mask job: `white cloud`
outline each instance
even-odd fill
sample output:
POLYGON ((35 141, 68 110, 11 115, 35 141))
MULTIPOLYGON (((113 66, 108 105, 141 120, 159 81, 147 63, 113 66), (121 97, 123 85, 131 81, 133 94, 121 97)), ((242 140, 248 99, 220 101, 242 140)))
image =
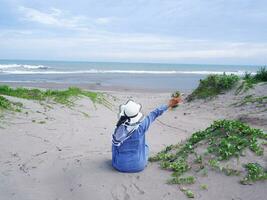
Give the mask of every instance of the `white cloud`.
POLYGON ((184 60, 194 60, 203 61, 211 59, 214 60, 218 59, 227 60, 235 59, 240 61, 245 60, 261 60, 263 63, 267 61, 265 57, 267 54, 267 43, 239 43, 214 41, 196 40, 176 38, 145 35, 126 35, 122 34, 118 35, 105 33, 107 34, 98 34, 85 37, 36 38, 12 39, 0 39, 1 46, 0 47, 0 57, 5 57, 3 53, 13 51, 13 54, 19 54, 25 58, 29 58, 30 56, 34 56, 39 59, 58 59, 81 60, 102 60, 125 61, 172 62, 180 62, 184 60))
POLYGON ((23 15, 22 19, 28 21, 35 22, 40 24, 54 26, 58 27, 74 29, 80 31, 87 31, 95 25, 97 24, 99 25, 103 25, 111 23, 115 18, 114 17, 110 17, 90 18, 85 16, 77 15, 71 15, 66 11, 61 10, 56 8, 51 8, 47 11, 45 12, 37 9, 21 6, 20 5, 19 10, 23 15))
POLYGON ((45 13, 38 10, 21 6, 19 9, 24 15, 24 20, 32 21, 47 25, 54 25, 59 26, 57 25, 62 25, 62 19, 61 21, 58 17, 62 14, 61 13, 59 10, 51 9, 49 13, 45 13))

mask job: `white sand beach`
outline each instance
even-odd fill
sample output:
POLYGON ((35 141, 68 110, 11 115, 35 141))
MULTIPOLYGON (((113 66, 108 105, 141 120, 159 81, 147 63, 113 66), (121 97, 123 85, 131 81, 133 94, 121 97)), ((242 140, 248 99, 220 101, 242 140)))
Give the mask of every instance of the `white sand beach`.
MULTIPOLYGON (((179 190, 177 185, 168 185, 165 181, 169 178, 170 172, 161 170, 158 163, 149 163, 145 170, 139 173, 119 173, 111 167, 111 137, 117 118, 118 106, 130 98, 142 104, 144 115, 148 113, 158 106, 167 102, 171 93, 120 91, 107 91, 106 96, 113 105, 111 109, 99 104, 93 104, 89 99, 83 98, 76 101, 76 105, 71 108, 50 102, 42 104, 36 101, 7 97, 23 103, 24 107, 22 113, 7 113, 1 118, 0 129, 0 200, 86 200, 90 199, 105 200, 139 200, 164 199, 168 200, 181 199, 189 199, 179 190)), ((184 140, 197 130, 206 129, 215 119, 240 119, 255 127, 267 130, 267 114, 266 107, 257 107, 252 104, 238 107, 231 104, 239 101, 243 95, 236 96, 231 92, 217 96, 214 100, 208 101, 201 100, 182 104, 177 108, 169 111, 155 121, 147 133, 147 142, 150 147, 150 155, 154 155, 167 145, 174 144, 184 140)), ((258 182, 252 185, 242 185, 238 183, 239 177, 228 177, 216 172, 210 171, 207 177, 198 178, 196 182, 208 185, 208 190, 200 190, 198 183, 191 186, 195 193, 195 199, 208 200, 222 200, 226 199, 233 200, 262 200, 266 199, 267 182, 258 182)), ((256 96, 267 93, 267 85, 258 85, 255 89, 248 92, 256 96)), ((263 165, 267 166, 267 152, 265 152, 263 165)))

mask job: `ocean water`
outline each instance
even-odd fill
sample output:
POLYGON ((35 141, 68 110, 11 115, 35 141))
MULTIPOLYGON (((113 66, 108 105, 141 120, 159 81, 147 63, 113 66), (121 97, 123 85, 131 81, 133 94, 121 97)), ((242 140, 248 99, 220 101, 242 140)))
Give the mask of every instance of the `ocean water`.
POLYGON ((235 74, 241 76, 245 74, 245 72, 255 73, 259 68, 259 66, 239 65, 220 65, 186 64, 176 64, 130 63, 100 62, 77 62, 57 61, 5 60, 0 60, 0 82, 6 82, 39 83, 50 83, 81 84, 95 84, 99 86, 108 87, 133 88, 140 89, 149 89, 167 91, 180 90, 186 92, 192 90, 198 85, 199 79, 202 79, 209 74, 220 74, 224 73, 231 74, 235 74))

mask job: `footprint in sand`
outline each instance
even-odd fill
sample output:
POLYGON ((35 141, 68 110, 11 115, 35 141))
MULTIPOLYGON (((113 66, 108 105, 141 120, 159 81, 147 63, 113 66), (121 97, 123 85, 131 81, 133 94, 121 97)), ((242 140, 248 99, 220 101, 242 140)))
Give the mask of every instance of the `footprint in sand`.
POLYGON ((114 200, 130 200, 132 196, 130 195, 132 194, 136 194, 143 195, 146 193, 135 183, 131 183, 128 188, 126 185, 122 184, 120 186, 116 186, 111 192, 112 198, 114 200))
POLYGON ((116 186, 113 190, 112 188, 111 195, 113 200, 129 200, 131 199, 129 194, 128 192, 128 188, 123 184, 120 185, 122 186, 116 186))
POLYGON ((134 183, 132 184, 134 187, 139 193, 140 194, 142 195, 146 193, 141 189, 134 183))

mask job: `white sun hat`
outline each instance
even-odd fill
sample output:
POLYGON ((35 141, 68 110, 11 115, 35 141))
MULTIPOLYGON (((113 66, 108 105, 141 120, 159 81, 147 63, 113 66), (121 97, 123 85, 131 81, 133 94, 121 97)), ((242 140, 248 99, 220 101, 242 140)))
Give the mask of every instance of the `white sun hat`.
POLYGON ((129 118, 126 122, 129 125, 133 125, 140 122, 142 120, 143 116, 144 115, 140 112, 142 107, 141 104, 139 104, 135 102, 132 100, 128 100, 126 104, 121 105, 120 108, 119 119, 121 116, 125 116, 129 118))

